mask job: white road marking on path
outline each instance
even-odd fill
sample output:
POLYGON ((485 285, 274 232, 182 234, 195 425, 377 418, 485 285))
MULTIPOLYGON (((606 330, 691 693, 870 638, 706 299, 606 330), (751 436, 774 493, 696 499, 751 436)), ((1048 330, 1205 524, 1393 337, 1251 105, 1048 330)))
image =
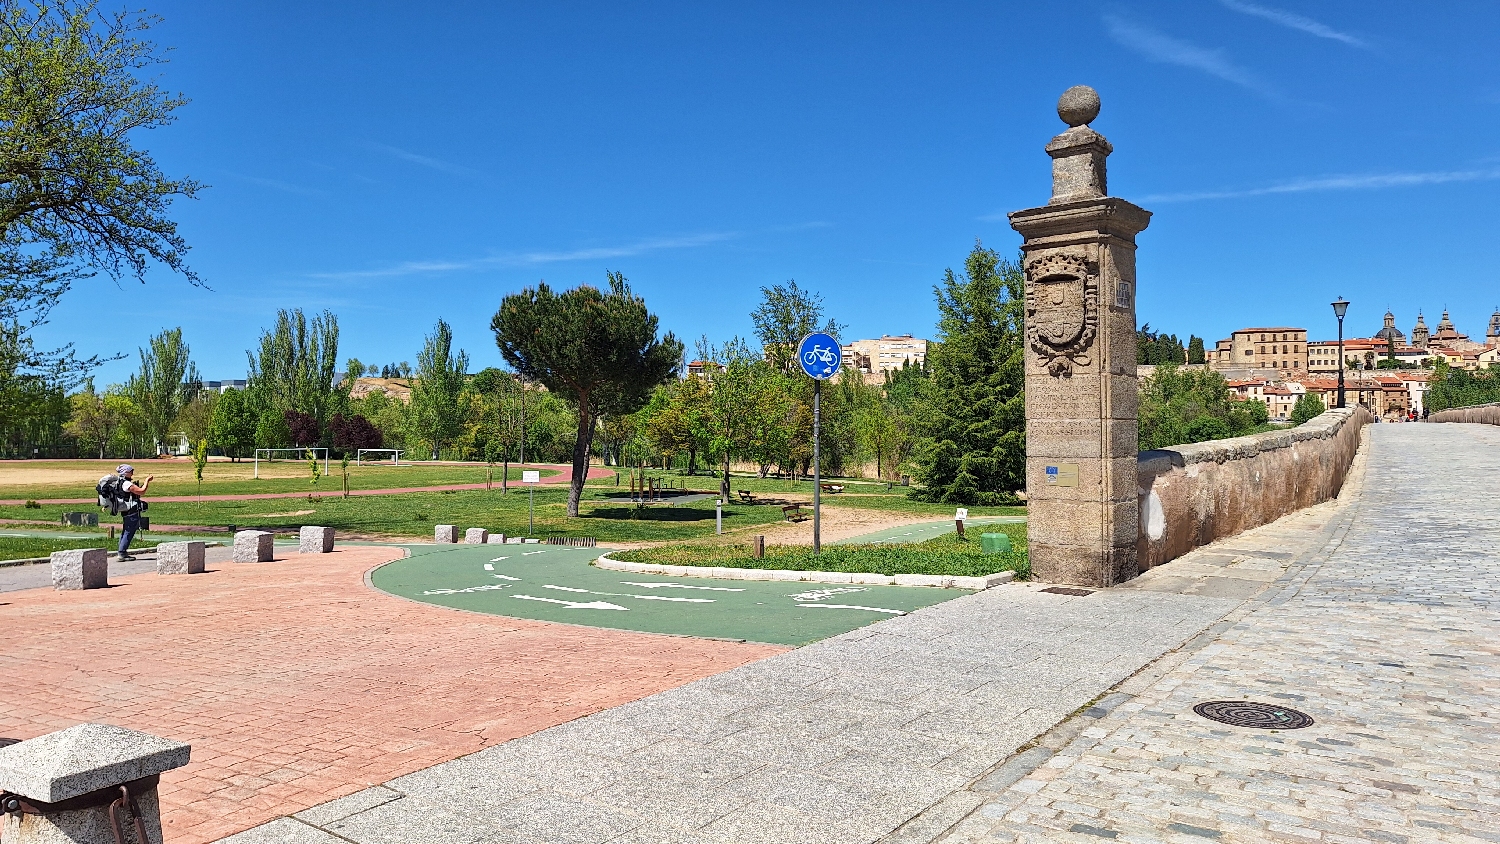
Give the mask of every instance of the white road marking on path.
POLYGON ((514 577, 502 574, 493 574, 490 576, 497 578, 509 581, 515 581, 519 582, 521 578, 514 577))
POLYGON ((742 588, 716 587, 697 586, 673 583, 656 583, 634 582, 622 581, 621 583, 625 585, 632 585, 644 588, 672 588, 717 591, 740 592, 746 591, 742 588))
POLYGON ((843 588, 834 588, 811 590, 787 596, 796 601, 820 601, 834 595, 867 591, 865 587, 845 587, 843 588))
POLYGON ((510 558, 507 556, 501 556, 503 557, 498 557, 491 560, 490 563, 499 562, 510 558))
POLYGON ((467 593, 502 589, 510 587, 503 584, 487 584, 461 589, 441 589, 424 591, 423 595, 441 595, 467 593))
POLYGON ((590 590, 585 589, 562 586, 548 584, 543 586, 544 588, 577 593, 589 593, 590 590))
POLYGON ((529 552, 523 552, 522 556, 526 556, 543 553, 546 553, 546 549, 542 549, 544 550, 540 550, 529 552))
POLYGON ((628 608, 603 601, 583 602, 577 602, 517 594, 513 594, 512 598, 535 601, 539 601, 563 605, 570 609, 602 609, 628 611, 628 608))
POLYGON ((872 607, 853 605, 829 604, 807 603, 798 603, 798 607, 841 609, 846 609, 861 610, 879 612, 897 615, 906 615, 906 611, 883 608, 872 607))
POLYGON ((595 593, 600 594, 624 597, 630 597, 643 600, 648 600, 678 602, 709 603, 716 602, 712 599, 688 598, 678 597, 647 595, 631 595, 620 593, 595 593))
POLYGON ((487 571, 493 571, 494 569, 493 563, 487 563, 482 567, 487 571))

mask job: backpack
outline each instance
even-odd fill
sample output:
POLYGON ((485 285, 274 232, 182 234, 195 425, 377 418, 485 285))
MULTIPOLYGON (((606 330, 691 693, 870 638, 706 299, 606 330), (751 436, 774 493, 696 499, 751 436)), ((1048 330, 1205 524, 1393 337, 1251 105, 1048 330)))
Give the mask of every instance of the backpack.
POLYGON ((112 515, 118 515, 135 510, 139 505, 139 500, 125 491, 126 481, 118 475, 113 474, 103 477, 96 485, 96 493, 98 497, 98 506, 107 510, 112 515))

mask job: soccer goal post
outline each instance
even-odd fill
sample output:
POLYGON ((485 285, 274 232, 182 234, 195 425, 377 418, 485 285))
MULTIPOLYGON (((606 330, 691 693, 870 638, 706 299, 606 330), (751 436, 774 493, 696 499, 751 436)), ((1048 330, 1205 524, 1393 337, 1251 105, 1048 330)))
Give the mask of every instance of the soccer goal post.
POLYGON ((259 465, 264 452, 267 463, 274 462, 276 453, 288 453, 292 455, 290 459, 307 460, 310 451, 314 456, 320 451, 324 462, 324 475, 329 475, 329 449, 321 447, 295 447, 293 448, 257 448, 254 453, 255 460, 253 477, 258 479, 259 465))
MULTIPOLYGON (((379 449, 358 449, 356 452, 356 465, 362 465, 363 456, 367 454, 388 454, 392 455, 393 465, 400 466, 400 456, 404 453, 403 450, 395 449, 377 448, 379 449)), ((382 463, 386 461, 383 459, 371 461, 382 463)))

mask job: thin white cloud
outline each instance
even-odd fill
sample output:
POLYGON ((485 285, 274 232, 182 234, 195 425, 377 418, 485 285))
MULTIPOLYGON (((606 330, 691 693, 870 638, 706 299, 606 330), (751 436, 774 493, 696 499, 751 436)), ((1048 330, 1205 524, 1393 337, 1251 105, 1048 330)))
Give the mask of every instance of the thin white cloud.
POLYGON ((1153 61, 1191 68, 1271 98, 1280 98, 1276 93, 1250 71, 1235 64, 1220 50, 1205 48, 1177 39, 1155 30, 1123 19, 1114 15, 1105 14, 1104 21, 1109 36, 1119 44, 1140 54, 1153 61))
POLYGON ((411 261, 376 269, 327 273, 311 273, 308 277, 326 279, 357 279, 439 274, 498 267, 512 267, 587 260, 598 260, 632 256, 660 250, 689 248, 737 238, 741 234, 733 232, 720 232, 677 237, 654 238, 617 246, 580 248, 569 250, 519 252, 465 260, 411 261))
POLYGON ((424 167, 453 175, 468 176, 478 176, 483 174, 476 170, 449 162, 415 153, 397 147, 371 142, 369 147, 405 161, 417 164, 424 167))
POLYGON ((231 171, 222 171, 234 179, 283 192, 306 196, 327 196, 326 191, 310 188, 279 180, 248 175, 231 171))
POLYGON ((1500 178, 1500 168, 1473 170, 1393 173, 1299 178, 1269 186, 1249 189, 1161 194, 1144 197, 1141 201, 1157 204, 1310 192, 1342 190, 1361 190, 1496 180, 1500 178))
POLYGON ((1237 0, 1218 0, 1222 5, 1231 10, 1244 14, 1259 17, 1285 27, 1323 38, 1338 41, 1350 46, 1369 49, 1370 45, 1353 35, 1336 30, 1320 22, 1292 12, 1237 0))

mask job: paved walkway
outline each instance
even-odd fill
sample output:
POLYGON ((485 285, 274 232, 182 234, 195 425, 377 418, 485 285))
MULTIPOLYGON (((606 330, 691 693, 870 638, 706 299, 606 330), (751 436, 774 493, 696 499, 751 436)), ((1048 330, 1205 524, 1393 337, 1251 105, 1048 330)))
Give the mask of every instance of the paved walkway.
POLYGON ((28 738, 85 721, 113 722, 193 744, 192 763, 161 779, 167 841, 179 844, 209 841, 376 783, 771 655, 784 648, 576 627, 473 614, 405 601, 367 588, 364 572, 402 552, 397 548, 340 546, 339 552, 249 565, 222 562, 229 549, 212 549, 208 574, 166 577, 149 574, 111 578, 110 589, 69 592, 38 589, 0 594, 0 736, 28 738))
POLYGON ((1345 531, 1306 567, 1290 576, 1216 637, 1126 687, 1078 735, 1027 776, 975 786, 975 792, 992 792, 979 810, 935 838, 947 844, 979 842, 1491 842, 1500 841, 1500 486, 1500 428, 1480 424, 1372 425, 1370 453, 1360 499, 1345 514, 1345 531), (1229 727, 1194 716, 1193 704, 1216 699, 1257 700, 1295 707, 1317 720, 1313 727, 1284 733, 1229 727))

